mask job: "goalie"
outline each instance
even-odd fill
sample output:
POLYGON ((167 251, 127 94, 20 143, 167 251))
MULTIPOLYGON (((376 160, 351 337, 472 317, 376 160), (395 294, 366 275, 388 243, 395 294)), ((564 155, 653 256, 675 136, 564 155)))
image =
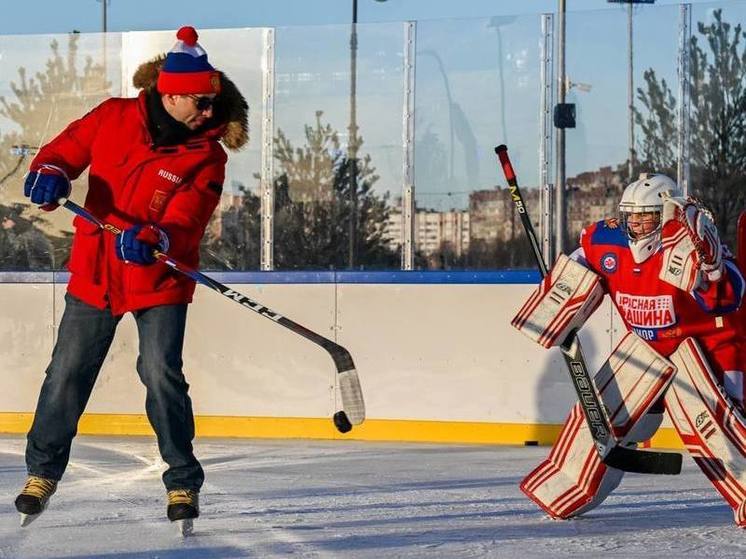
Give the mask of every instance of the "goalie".
MULTIPOLYGON (((579 248, 569 257, 562 255, 513 320, 513 325, 544 347, 559 345, 585 322, 600 303, 604 293, 609 294, 628 331, 594 379, 619 444, 633 447, 651 437, 661 425, 664 407, 688 451, 706 476, 733 509, 737 526, 746 527, 746 421, 744 417, 744 369, 746 365, 746 346, 739 309, 744 291, 745 280, 721 242, 711 213, 693 199, 682 197, 676 183, 664 175, 643 175, 624 190, 619 207, 620 219, 606 219, 583 229, 579 248)), ((521 490, 553 518, 572 518, 599 505, 620 482, 624 472, 601 463, 579 405, 575 405, 548 457, 521 482, 521 490)))

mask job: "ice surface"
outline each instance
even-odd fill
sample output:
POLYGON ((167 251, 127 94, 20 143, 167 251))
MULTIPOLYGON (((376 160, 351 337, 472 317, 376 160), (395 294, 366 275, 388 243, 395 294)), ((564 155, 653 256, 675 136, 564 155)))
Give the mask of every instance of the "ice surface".
POLYGON ((548 452, 548 448, 377 443, 202 439, 195 445, 208 477, 201 496, 202 515, 195 523, 193 537, 182 539, 165 517, 165 492, 160 481, 161 463, 152 439, 79 437, 74 444, 70 466, 47 511, 28 528, 21 529, 12 501, 25 480, 24 437, 0 437, 0 558, 10 558, 219 559, 239 557, 352 558, 426 557, 430 558, 631 557, 746 557, 746 532, 735 527, 728 507, 688 457, 681 476, 649 476, 628 474, 612 497, 584 518, 570 521, 551 521, 520 493, 517 481, 548 452))

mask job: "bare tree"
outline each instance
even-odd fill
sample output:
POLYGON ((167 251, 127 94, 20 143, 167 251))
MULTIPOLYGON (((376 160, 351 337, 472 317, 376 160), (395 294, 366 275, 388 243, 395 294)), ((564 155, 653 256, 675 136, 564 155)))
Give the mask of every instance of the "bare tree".
MULTIPOLYGON (((691 174, 692 192, 714 211, 722 234, 729 243, 734 242, 737 217, 746 206, 746 70, 746 36, 740 23, 735 26, 722 20, 722 10, 714 10, 712 23, 697 23, 698 35, 691 38, 691 73, 689 77, 691 93, 691 174)), ((639 149, 645 166, 653 169, 672 172, 675 167, 676 102, 670 87, 664 79, 658 79, 652 68, 645 72, 646 89, 638 89, 638 98, 645 108, 645 113, 636 110, 636 122, 642 132, 642 141, 639 149)))

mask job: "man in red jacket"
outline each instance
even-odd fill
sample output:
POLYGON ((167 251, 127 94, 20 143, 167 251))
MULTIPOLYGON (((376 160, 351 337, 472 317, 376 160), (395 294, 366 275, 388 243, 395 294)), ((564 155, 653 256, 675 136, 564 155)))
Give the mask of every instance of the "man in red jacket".
POLYGON ((167 468, 162 477, 168 493, 168 518, 190 528, 199 511, 197 497, 205 475, 193 452, 194 420, 186 381, 182 371, 182 352, 187 305, 192 299, 196 283, 154 259, 153 249, 163 251, 190 266, 198 267, 200 240, 221 195, 227 157, 221 144, 235 151, 248 141, 248 106, 234 84, 211 66, 193 28, 180 28, 175 45, 169 53, 141 66, 134 75, 134 85, 143 90, 136 99, 110 98, 71 125, 41 149, 33 161, 24 186, 24 194, 47 211, 57 208, 57 200, 70 194, 70 182, 89 167, 88 189, 85 206, 90 213, 124 231, 114 238, 78 216, 68 267, 71 274, 58 338, 41 391, 26 450, 28 481, 15 503, 25 526, 44 510, 66 468, 73 436, 122 315, 130 311, 136 320, 139 337, 138 373, 147 390, 146 411, 167 468))

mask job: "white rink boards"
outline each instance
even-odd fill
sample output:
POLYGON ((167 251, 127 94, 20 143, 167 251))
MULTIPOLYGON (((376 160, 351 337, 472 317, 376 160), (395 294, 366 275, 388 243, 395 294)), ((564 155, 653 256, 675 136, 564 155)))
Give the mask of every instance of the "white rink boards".
MULTIPOLYGON (((349 349, 355 361, 365 396, 368 421, 351 435, 377 440, 442 440, 472 442, 548 442, 570 407, 574 394, 558 350, 543 350, 513 329, 508 322, 532 288, 529 284, 381 284, 313 283, 305 284, 237 284, 230 287, 349 349)), ((190 308, 184 354, 185 369, 198 421, 207 435, 227 436, 305 436, 326 438, 335 436, 328 418, 338 409, 333 388, 335 370, 328 354, 313 343, 200 285, 190 308)), ((64 307, 64 284, 4 284, 0 284, 0 338, 4 357, 0 379, 0 432, 23 432, 32 412, 54 341, 55 328, 64 307)), ((89 422, 81 424, 82 432, 127 434, 144 432, 144 390, 136 375, 137 334, 132 316, 124 317, 87 409, 89 422), (98 414, 102 414, 98 426, 86 431, 98 414)), ((607 300, 580 335, 592 371, 604 361, 619 334, 618 323, 607 300)))

